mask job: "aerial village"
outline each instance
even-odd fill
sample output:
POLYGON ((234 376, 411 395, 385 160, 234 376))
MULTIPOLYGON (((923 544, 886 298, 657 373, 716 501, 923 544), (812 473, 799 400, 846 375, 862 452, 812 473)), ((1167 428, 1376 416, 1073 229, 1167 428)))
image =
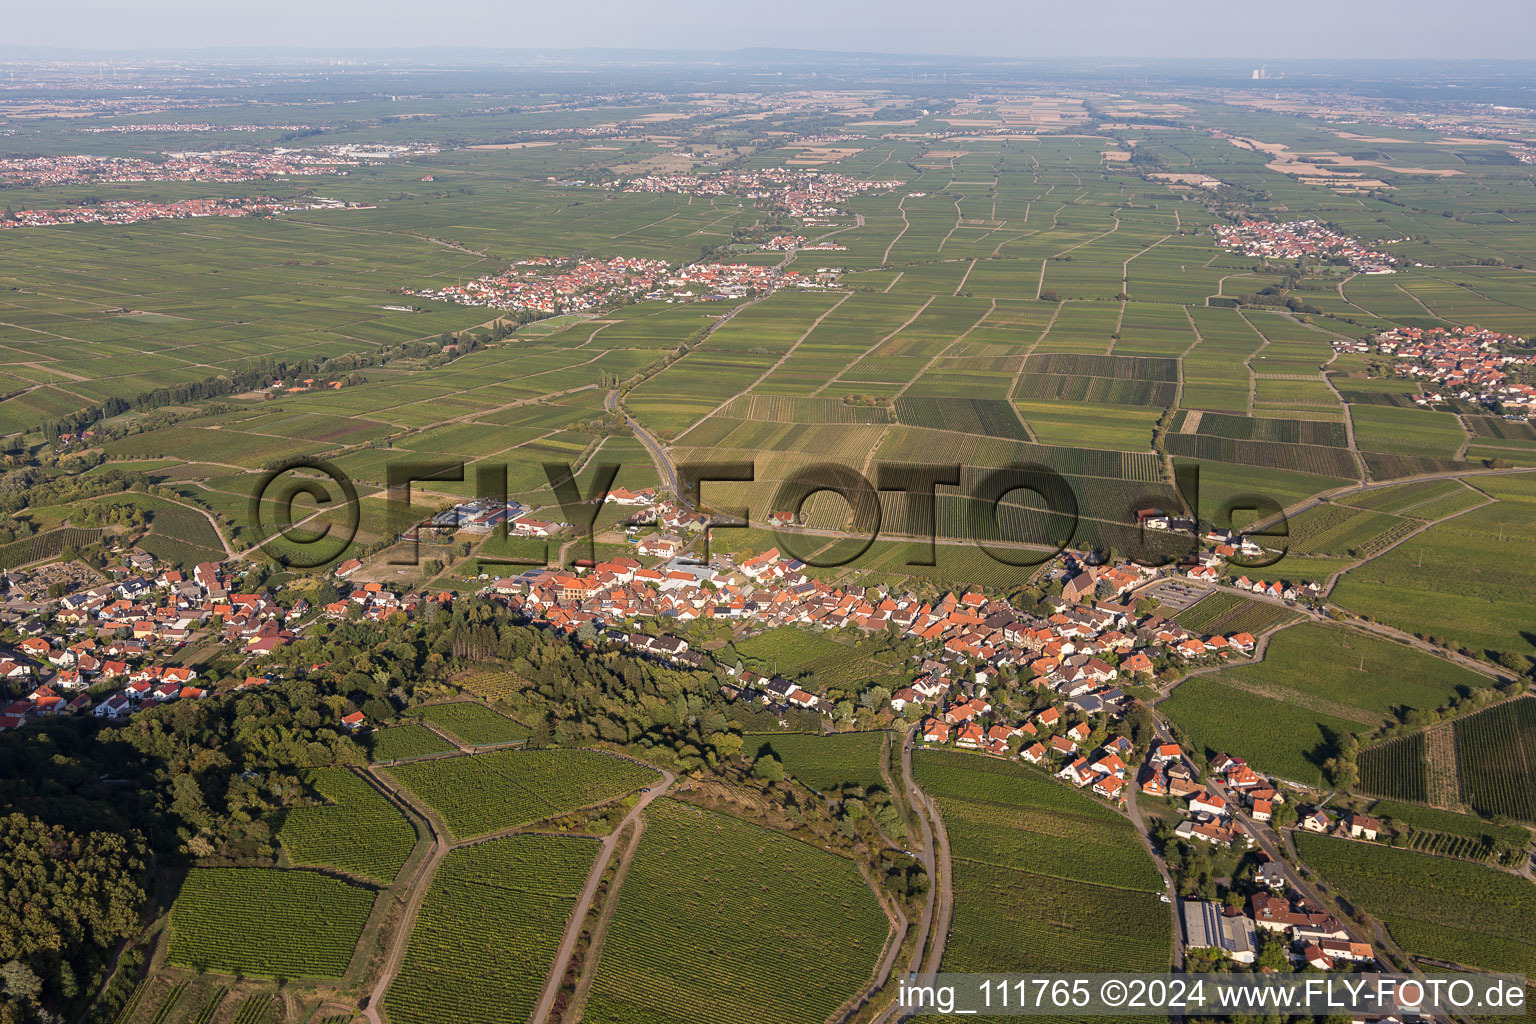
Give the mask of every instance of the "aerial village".
POLYGON ((809 225, 823 225, 845 214, 844 205, 848 199, 865 192, 883 192, 902 186, 905 182, 855 179, 838 173, 806 169, 771 168, 762 170, 690 174, 649 175, 627 179, 612 186, 626 192, 687 194, 704 197, 738 196, 778 208, 809 225))
POLYGON ((543 257, 517 262, 504 273, 485 276, 466 283, 401 290, 404 294, 465 305, 549 315, 588 312, 643 298, 662 301, 719 300, 772 293, 787 287, 817 288, 835 283, 837 272, 829 267, 806 274, 778 267, 708 262, 691 264, 675 269, 665 261, 635 257, 617 257, 607 260, 576 257, 543 257))
POLYGON ((1513 419, 1529 419, 1536 411, 1536 387, 1515 375, 1522 369, 1528 377, 1536 367, 1536 356, 1525 339, 1468 325, 1451 328, 1400 327, 1378 333, 1368 342, 1359 342, 1354 350, 1374 351, 1394 358, 1393 374, 1417 381, 1423 390, 1414 401, 1423 406, 1455 399, 1479 405, 1513 419), (1525 348, 1524 354, 1511 353, 1510 348, 1525 348))
POLYGON ((1217 224, 1213 228, 1217 243, 1225 250, 1255 257, 1293 260, 1305 258, 1346 263, 1354 271, 1365 274, 1392 274, 1397 260, 1388 253, 1368 246, 1359 240, 1340 233, 1315 220, 1307 220, 1277 223, 1244 219, 1236 224, 1217 224))
MULTIPOLYGON (((1028 614, 980 589, 925 598, 885 586, 860 586, 821 579, 813 568, 774 549, 739 558, 723 553, 703 563, 687 556, 709 523, 703 516, 653 491, 616 488, 602 498, 627 514, 633 555, 565 569, 535 568, 504 578, 481 578, 480 597, 503 605, 515 618, 586 644, 606 646, 681 669, 714 673, 725 699, 750 703, 781 717, 812 716, 829 728, 850 724, 812 678, 791 679, 721 662, 680 635, 695 620, 723 621, 740 636, 786 627, 910 640, 909 681, 868 711, 880 723, 912 727, 919 742, 1032 765, 1116 808, 1136 799, 1161 801, 1177 819, 1173 840, 1238 857, 1253 856, 1254 829, 1296 820, 1293 793, 1226 753, 1202 765, 1160 730, 1139 747, 1118 724, 1141 703, 1128 689, 1158 689, 1194 667, 1217 666, 1253 653, 1253 635, 1195 635, 1141 600, 1171 581, 1221 582, 1283 602, 1307 601, 1316 592, 1279 581, 1233 580, 1222 556, 1254 546, 1250 539, 1215 530, 1203 535, 1200 555, 1168 568, 1099 564, 1087 553, 1063 552, 1043 570, 1053 597, 1028 614)), ((348 558, 326 573, 340 596, 315 608, 303 597, 240 587, 245 571, 238 563, 202 563, 186 574, 134 549, 102 574, 60 562, 0 575, 0 628, 16 641, 0 644, 0 674, 16 697, 0 709, 0 729, 19 728, 54 715, 89 715, 108 723, 125 720, 141 709, 264 685, 283 671, 263 668, 268 658, 321 619, 381 621, 453 604, 453 593, 398 592, 366 577, 364 561, 348 558), (182 652, 211 641, 239 654, 239 669, 214 683, 201 680, 182 652)), ((1189 900, 1183 909, 1192 949, 1204 944, 1240 963, 1253 961, 1257 931, 1282 933, 1294 964, 1332 969, 1370 963, 1370 949, 1300 895, 1288 897, 1285 872, 1276 865, 1243 914, 1209 901, 1189 900)), ((536 509, 499 499, 475 499, 435 513, 411 534, 485 535, 500 527, 517 536, 560 536, 569 525, 535 518, 536 509)), ((1381 825, 1358 814, 1335 820, 1320 809, 1301 818, 1298 827, 1375 842, 1381 825)), ((1194 524, 1147 508, 1141 517, 1161 529, 1190 530, 1194 524)), ((375 725, 353 708, 342 722, 355 731, 375 725)))
POLYGON ((366 205, 318 197, 283 202, 266 196, 239 198, 195 199, 168 201, 128 200, 53 209, 0 212, 0 230, 78 224, 127 225, 156 220, 213 217, 240 217, 263 216, 306 210, 352 210, 373 208, 366 205))

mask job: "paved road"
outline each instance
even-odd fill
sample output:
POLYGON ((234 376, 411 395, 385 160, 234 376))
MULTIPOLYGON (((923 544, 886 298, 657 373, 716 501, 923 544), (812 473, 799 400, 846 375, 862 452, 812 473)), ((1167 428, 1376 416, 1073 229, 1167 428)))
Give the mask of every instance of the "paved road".
POLYGON ((645 792, 626 816, 602 841, 601 850, 592 867, 580 898, 568 921, 561 944, 552 964, 539 1000, 531 1019, 531 1024, 545 1024, 567 971, 568 966, 602 877, 615 850, 619 836, 632 824, 636 824, 635 844, 640 840, 639 823, 642 815, 651 802, 665 794, 675 781, 675 774, 656 767, 663 777, 662 782, 645 792))

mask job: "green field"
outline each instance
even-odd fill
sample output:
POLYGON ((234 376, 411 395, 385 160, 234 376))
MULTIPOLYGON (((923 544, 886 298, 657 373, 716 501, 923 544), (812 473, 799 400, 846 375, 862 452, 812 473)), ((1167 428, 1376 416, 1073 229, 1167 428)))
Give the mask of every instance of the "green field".
POLYGON ((407 724, 377 730, 369 734, 367 738, 371 758, 377 762, 388 762, 452 752, 456 749, 452 743, 423 726, 407 724))
POLYGON ((1536 635, 1529 630, 1529 595, 1536 590, 1536 541, 1528 527, 1536 518, 1536 477, 1523 475, 1477 479, 1478 487, 1497 500, 1433 526, 1379 558, 1346 573, 1331 596, 1340 605, 1405 630, 1438 637, 1477 651, 1536 653, 1536 635))
POLYGON ((851 862, 772 831, 673 801, 661 801, 648 811, 648 824, 611 924, 584 1019, 595 1024, 669 1024, 680 1019, 723 1024, 792 1024, 826 1018, 871 977, 889 928, 876 900, 851 862))
POLYGON ((1509 702, 1456 721, 1454 728, 1462 800, 1484 814, 1502 815, 1536 824, 1536 699, 1527 697, 1509 702))
POLYGON ((451 833, 460 840, 525 825, 589 805, 607 802, 658 780, 656 773, 631 761, 590 751, 549 749, 525 751, 508 750, 407 763, 384 769, 385 773, 441 815, 451 833))
POLYGON ((325 803, 315 806, 298 806, 283 813, 276 835, 294 865, 335 869, 381 885, 391 882, 417 842, 415 830, 394 805, 367 781, 347 768, 317 769, 306 774, 305 781, 325 803))
POLYGON ((507 1024, 528 1019, 600 844, 597 839, 542 836, 514 836, 452 851, 435 874, 415 925, 400 971, 386 993, 384 1005, 391 1020, 405 1024, 478 1024, 483 1021, 507 1024))
POLYGON ((866 789, 885 786, 880 770, 881 751, 886 737, 895 735, 882 732, 861 732, 827 735, 792 733, 747 734, 744 749, 751 756, 771 754, 779 759, 790 774, 812 789, 823 791, 851 785, 866 789))
POLYGON ((221 868, 192 870, 187 876, 170 911, 169 963, 226 974, 286 978, 336 978, 345 973, 374 902, 374 892, 312 871, 221 868))
POLYGON ((425 705, 413 710, 414 714, 461 741, 468 746, 486 746, 513 742, 528 738, 529 730, 518 723, 480 704, 467 701, 451 702, 425 705))
POLYGON ((1302 858, 1367 912, 1381 919, 1401 946, 1410 953, 1484 969, 1526 975, 1536 973, 1536 888, 1528 881, 1497 870, 1454 860, 1298 832, 1295 843, 1302 858))
POLYGON ((1100 803, 1019 765, 955 752, 923 750, 914 755, 915 780, 937 802, 949 836, 954 864, 955 911, 941 969, 948 971, 1072 971, 1101 967, 1105 942, 1117 949, 1117 961, 1127 970, 1166 971, 1171 957, 1171 917, 1155 894, 1162 890, 1160 877, 1128 821, 1100 803))
POLYGON ((1257 637, 1270 629, 1296 620, 1300 614, 1278 603, 1255 600, 1225 591, 1217 591, 1174 616, 1175 622, 1192 632, 1204 635, 1218 634, 1227 636, 1244 632, 1257 637))
POLYGON ((1298 782, 1321 783, 1320 767, 1346 733, 1370 733, 1400 707, 1435 709, 1446 703, 1460 688, 1489 687, 1491 679, 1405 646, 1332 625, 1304 622, 1273 635, 1262 662, 1195 677, 1180 684, 1158 707, 1187 730, 1195 741, 1211 752, 1236 752, 1258 768, 1298 782))

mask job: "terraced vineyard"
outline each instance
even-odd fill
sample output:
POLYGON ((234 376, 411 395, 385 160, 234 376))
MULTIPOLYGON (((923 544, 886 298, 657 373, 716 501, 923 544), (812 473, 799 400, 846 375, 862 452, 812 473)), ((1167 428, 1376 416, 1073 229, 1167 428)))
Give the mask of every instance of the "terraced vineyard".
POLYGON ((218 868, 189 871, 170 913, 170 944, 167 960, 174 965, 243 976, 294 978, 337 978, 346 970, 375 900, 373 892, 314 872, 260 869, 218 868))
POLYGON ((548 749, 526 751, 508 750, 399 764, 383 770, 440 814, 454 838, 463 839, 528 824, 582 807, 611 800, 659 780, 656 772, 625 759, 589 751, 548 749))
POLYGON ((1455 723, 1455 737, 1462 801, 1482 813, 1500 814, 1536 824, 1536 698, 1524 697, 1483 711, 1455 723))
POLYGON ((528 1019, 600 844, 596 839, 543 836, 515 836, 451 851, 436 873, 417 919, 401 969, 385 996, 385 1009, 394 1024, 514 1024, 528 1019))
POLYGON ((854 865, 821 849, 735 819, 664 799, 647 810, 648 822, 606 939, 584 1020, 591 1024, 673 1024, 680 1020, 732 1024, 802 1024, 827 1018, 871 977, 888 932, 888 921, 854 865))
POLYGON ((304 780, 326 803, 321 805, 293 807, 282 815, 276 835, 294 865, 332 868, 385 886, 394 879, 408 857, 417 840, 415 829, 397 808, 365 779, 346 768, 315 769, 304 774, 304 780))
POLYGON ((1347 895, 1351 901, 1386 924, 1395 940, 1409 953, 1496 971, 1536 975, 1536 888, 1526 879, 1474 864, 1385 847, 1299 832, 1295 836, 1300 857, 1347 895))
POLYGON ((1168 969, 1172 947, 1171 916, 1156 894, 1162 890, 1161 878, 1129 822, 1107 807, 1020 765, 947 751, 922 750, 914 755, 915 780, 939 805, 950 840, 954 863, 955 911, 941 969, 948 971, 1082 971, 1102 965, 1106 943, 1116 950, 1117 963, 1127 970, 1160 971, 1168 969))

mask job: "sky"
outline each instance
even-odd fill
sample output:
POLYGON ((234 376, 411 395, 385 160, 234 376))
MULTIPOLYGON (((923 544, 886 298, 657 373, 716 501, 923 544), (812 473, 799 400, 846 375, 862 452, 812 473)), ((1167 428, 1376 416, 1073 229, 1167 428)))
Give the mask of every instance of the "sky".
POLYGON ((417 47, 731 49, 748 47, 1026 58, 1080 57, 1161 58, 1529 58, 1536 33, 1536 4, 1529 0, 1294 0, 1272 5, 1230 0, 895 0, 855 3, 824 0, 588 0, 575 4, 506 0, 269 0, 237 3, 221 0, 77 0, 71 3, 8 3, 0 43, 75 49, 178 49, 211 47, 400 48, 417 47))

